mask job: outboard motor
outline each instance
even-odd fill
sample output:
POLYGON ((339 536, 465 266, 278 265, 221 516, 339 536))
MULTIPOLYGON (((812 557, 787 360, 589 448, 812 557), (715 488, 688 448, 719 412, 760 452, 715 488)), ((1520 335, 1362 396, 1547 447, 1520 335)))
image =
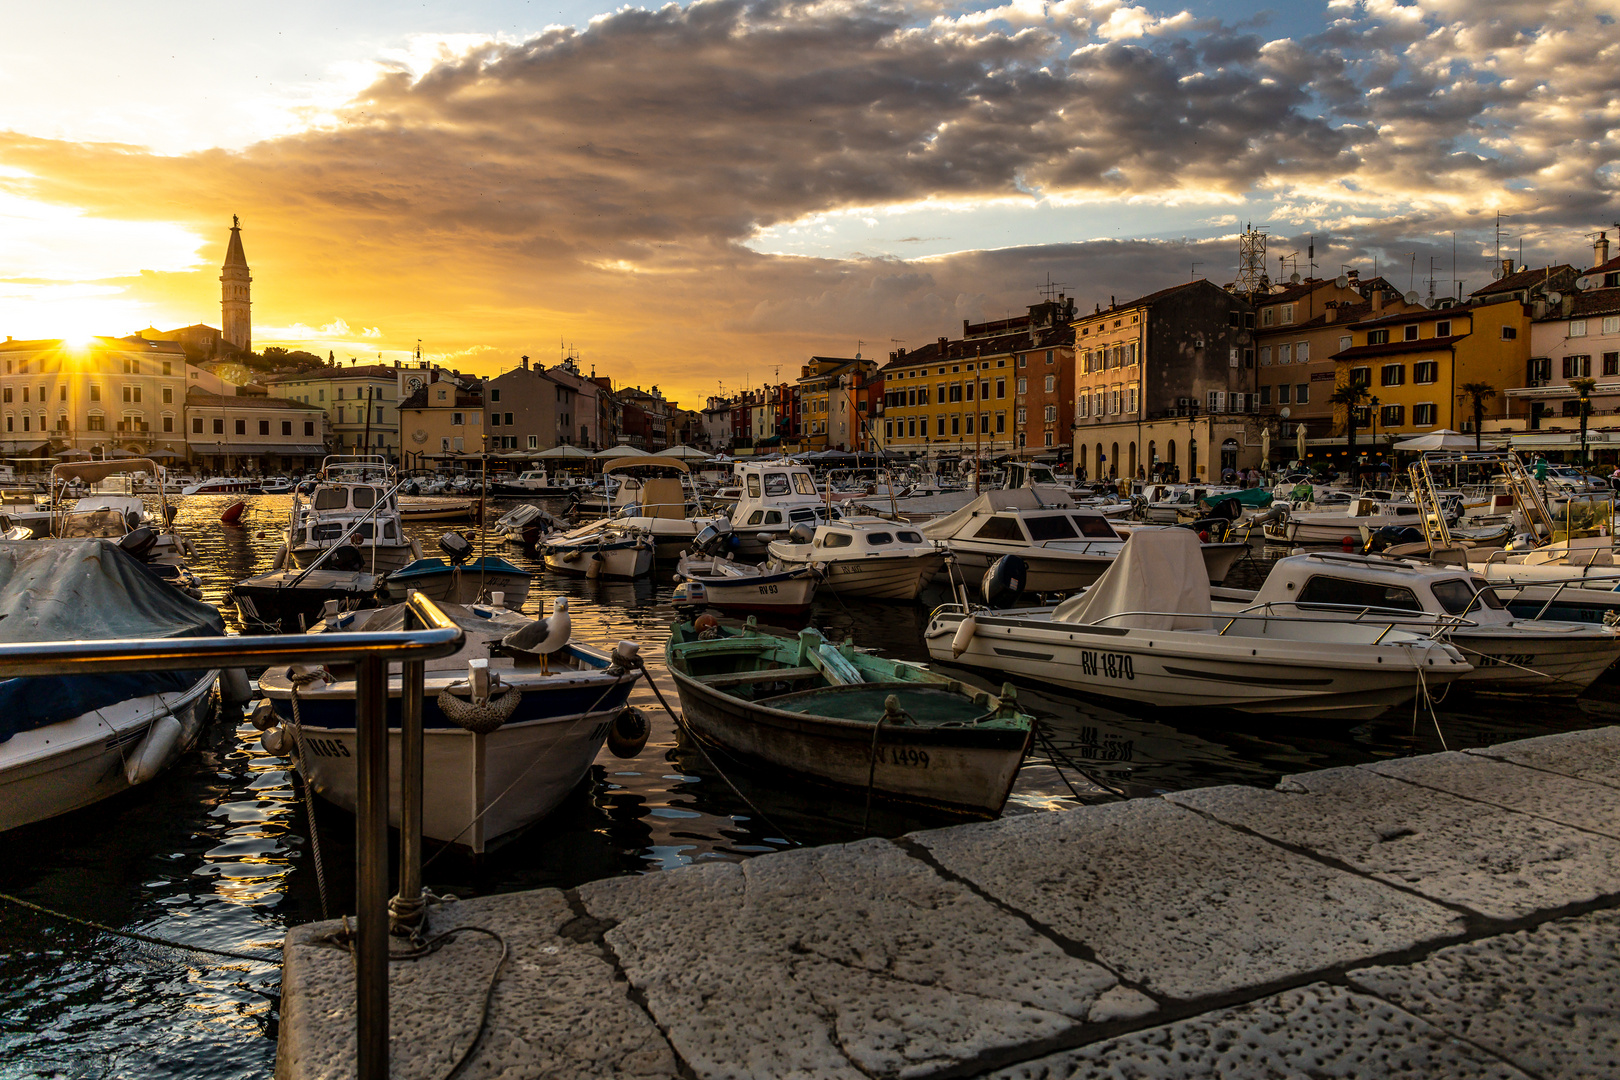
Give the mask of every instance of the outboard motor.
POLYGON ((1378 553, 1396 545, 1425 543, 1425 536, 1421 530, 1410 526, 1383 526, 1371 531, 1365 546, 1366 553, 1378 553))
POLYGON ((788 538, 791 543, 803 545, 812 543, 814 535, 814 529, 807 523, 801 522, 791 527, 788 532, 788 538))
POLYGON ((472 552, 472 546, 469 540, 459 532, 449 532, 441 536, 438 541, 439 548, 450 558, 453 565, 459 565, 467 560, 472 552))
POLYGON ((118 542, 118 546, 129 555, 143 562, 148 558, 157 542, 158 535, 151 527, 141 526, 126 533, 118 542))
POLYGON ((720 542, 722 533, 716 525, 709 525, 700 530, 693 538, 693 548, 694 552, 705 555, 712 555, 720 542))
POLYGON ((988 568, 981 582, 981 592, 987 605, 993 609, 1011 608, 1018 600, 1027 580, 1027 565, 1019 556, 1009 554, 1001 557, 988 568))
POLYGON ((1223 543, 1227 541, 1230 528, 1230 520, 1223 517, 1210 517, 1197 520, 1184 526, 1199 534, 1201 542, 1212 543, 1223 543))

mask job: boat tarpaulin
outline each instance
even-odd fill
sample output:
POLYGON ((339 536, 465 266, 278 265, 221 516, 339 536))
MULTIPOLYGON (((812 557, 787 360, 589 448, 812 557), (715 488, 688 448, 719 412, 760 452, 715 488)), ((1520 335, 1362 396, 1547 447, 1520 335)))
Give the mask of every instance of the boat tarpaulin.
MULTIPOLYGON (((184 594, 109 541, 91 540, 0 541, 0 642, 24 644, 80 640, 224 636, 224 625, 217 610, 184 594)), ((197 683, 198 672, 151 672, 71 676, 27 677, 0 680, 0 743, 17 733, 65 720, 122 700, 159 693, 183 692, 197 683)))
POLYGON ((1201 630, 1211 627, 1211 597, 1207 569, 1197 535, 1187 528, 1135 528, 1113 563, 1091 587, 1059 604, 1052 613, 1052 621, 1103 625, 1108 627, 1168 630, 1201 630))
POLYGON ((1200 506, 1206 510, 1212 510, 1220 503, 1234 501, 1243 507, 1266 508, 1273 502, 1274 497, 1270 491, 1258 487, 1209 495, 1200 500, 1200 506))

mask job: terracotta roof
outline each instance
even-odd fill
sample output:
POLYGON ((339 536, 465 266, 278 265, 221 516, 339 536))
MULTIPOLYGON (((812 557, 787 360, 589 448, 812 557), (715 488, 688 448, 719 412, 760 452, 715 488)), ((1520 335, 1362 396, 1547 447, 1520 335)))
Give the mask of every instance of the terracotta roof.
POLYGON ((265 382, 309 381, 331 379, 394 378, 402 369, 396 368, 390 364, 370 364, 368 365, 340 366, 313 368, 300 372, 268 377, 265 382))
POLYGON ((1561 288, 1569 284, 1578 272, 1567 263, 1538 269, 1522 269, 1470 293, 1474 298, 1529 289, 1533 290, 1551 281, 1553 288, 1561 288))
POLYGON ((230 408, 286 410, 325 412, 320 406, 304 404, 291 399, 259 396, 216 395, 193 388, 188 388, 185 399, 186 405, 204 408, 230 408))
POLYGON ((1447 350, 1456 342, 1468 336, 1467 334, 1442 337, 1434 337, 1410 341, 1391 342, 1382 344, 1357 346, 1331 355, 1328 359, 1338 361, 1348 361, 1423 352, 1447 350))
POLYGON ((988 357, 1004 356, 1033 349, 1047 349, 1074 345, 1073 332, 1069 324, 1053 327, 1043 327, 1035 330, 1033 343, 1028 328, 1017 332, 989 338, 957 339, 947 341, 943 347, 937 341, 893 358, 885 364, 880 373, 917 364, 952 362, 975 359, 979 354, 988 357))

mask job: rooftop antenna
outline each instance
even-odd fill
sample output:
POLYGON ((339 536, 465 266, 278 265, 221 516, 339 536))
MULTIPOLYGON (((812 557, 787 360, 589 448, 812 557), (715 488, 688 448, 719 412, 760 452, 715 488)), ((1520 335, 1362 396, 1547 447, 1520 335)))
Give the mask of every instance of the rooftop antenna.
POLYGON ((1309 242, 1308 249, 1308 269, 1309 275, 1314 278, 1319 265, 1315 262, 1314 244, 1314 235, 1312 235, 1309 242))
POLYGON ((1500 252, 1502 237, 1502 222, 1505 216, 1499 210, 1496 215, 1495 224, 1495 257, 1497 265, 1500 266, 1501 260, 1500 252))
POLYGON ((1436 292, 1436 284, 1435 269, 1437 258, 1431 255, 1429 258, 1430 264, 1429 270, 1430 274, 1428 281, 1428 306, 1433 309, 1436 292))
POLYGON ((1202 262, 1194 260, 1190 264, 1190 280, 1196 279, 1197 273, 1197 268, 1202 262))
POLYGON ((1410 253, 1409 292, 1415 287, 1415 267, 1416 251, 1410 253))
POLYGON ((1244 231, 1240 235, 1239 267, 1235 286, 1237 292, 1254 295, 1262 291, 1262 284, 1265 278, 1266 243, 1267 239, 1265 228, 1255 229, 1251 223, 1246 223, 1244 231))
POLYGON ((1066 284, 1052 281, 1050 272, 1047 272, 1046 281, 1043 285, 1037 286, 1037 290, 1049 303, 1067 288, 1066 284))

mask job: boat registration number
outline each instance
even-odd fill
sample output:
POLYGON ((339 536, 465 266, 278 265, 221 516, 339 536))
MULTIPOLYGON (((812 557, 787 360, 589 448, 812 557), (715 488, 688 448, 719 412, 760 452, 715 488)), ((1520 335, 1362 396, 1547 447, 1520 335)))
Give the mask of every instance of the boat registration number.
POLYGON ((1526 666, 1533 662, 1535 658, 1533 654, 1509 654, 1500 657, 1480 654, 1472 660, 1476 667, 1509 666, 1526 666))
POLYGON ((344 743, 338 740, 323 738, 307 738, 306 742, 313 753, 318 756, 335 757, 351 757, 350 752, 344 743))
POLYGON ((773 584, 761 585, 757 586, 760 595, 778 594, 778 586, 773 584))
POLYGON ((1132 655, 1128 654, 1087 650, 1080 650, 1083 675, 1094 677, 1100 675, 1104 678, 1134 680, 1134 671, 1132 655))
POLYGON ((888 757, 889 764, 908 767, 927 768, 929 763, 929 756, 927 752, 919 749, 908 747, 888 747, 888 757))

